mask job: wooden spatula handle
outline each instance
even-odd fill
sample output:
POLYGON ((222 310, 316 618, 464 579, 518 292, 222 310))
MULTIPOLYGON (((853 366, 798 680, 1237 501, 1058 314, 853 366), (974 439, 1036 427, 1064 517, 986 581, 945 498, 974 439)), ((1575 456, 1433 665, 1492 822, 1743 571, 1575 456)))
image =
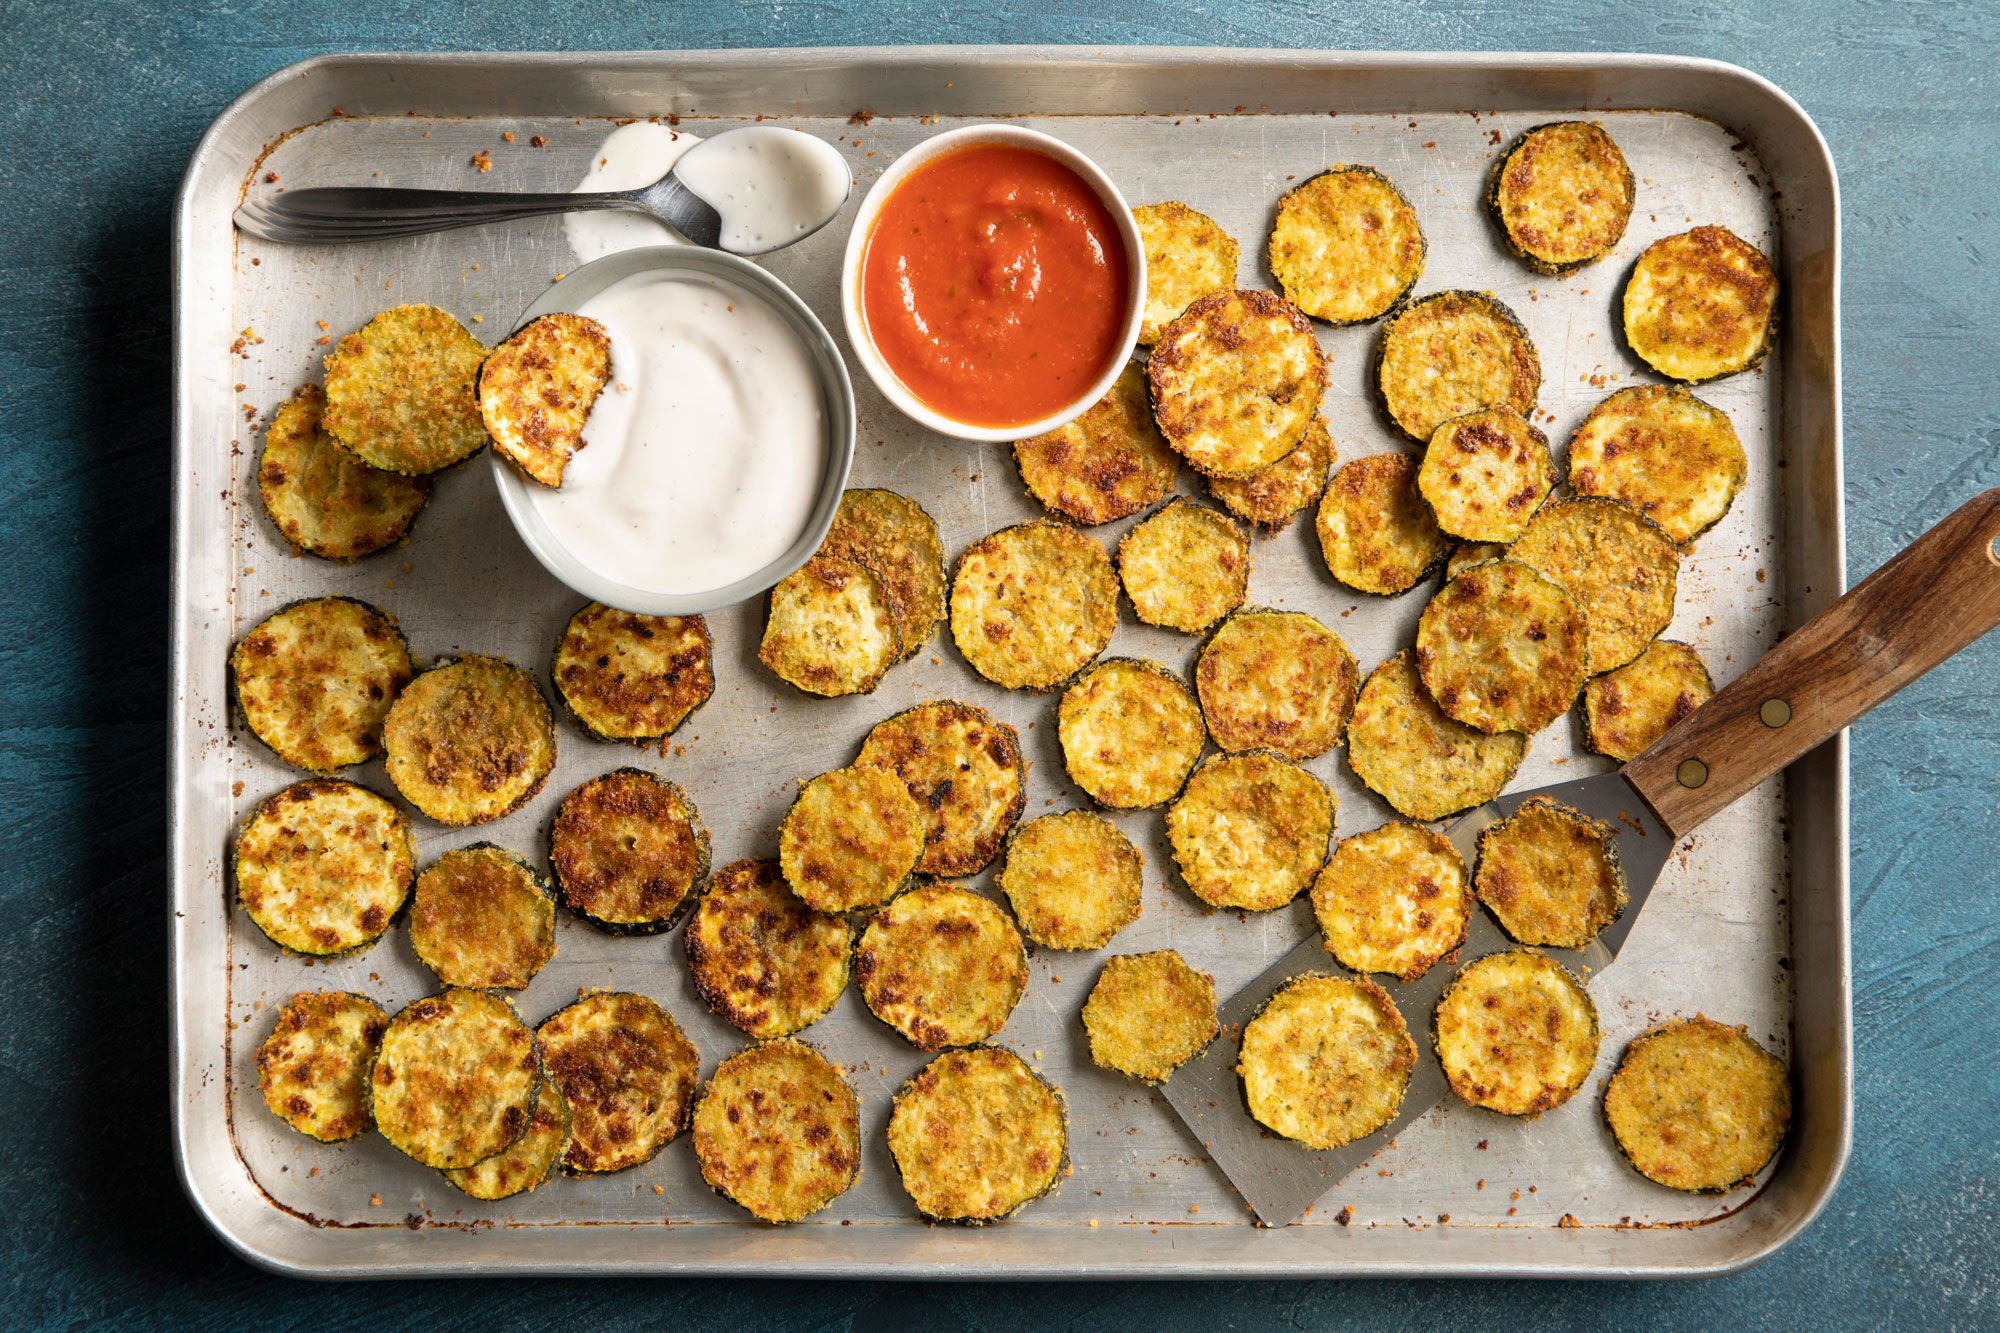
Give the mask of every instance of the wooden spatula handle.
POLYGON ((1676 835, 1687 833, 1758 784, 2000 624, 2000 488, 1993 488, 1969 501, 1798 630, 1626 766, 1624 773, 1676 835))

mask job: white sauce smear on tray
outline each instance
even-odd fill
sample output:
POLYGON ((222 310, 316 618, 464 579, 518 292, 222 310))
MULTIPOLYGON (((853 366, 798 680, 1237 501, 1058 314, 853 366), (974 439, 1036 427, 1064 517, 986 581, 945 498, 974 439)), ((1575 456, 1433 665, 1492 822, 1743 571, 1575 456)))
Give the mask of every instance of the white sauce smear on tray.
MULTIPOLYGON (((662 178, 690 148, 701 142, 698 137, 658 123, 642 121, 619 127, 601 143, 593 159, 592 168, 573 190, 577 193, 600 193, 645 188, 662 178)), ((566 239, 580 260, 589 261, 634 248, 686 242, 671 226, 647 214, 629 209, 566 213, 563 222, 566 239)))
POLYGON ((743 253, 759 253, 786 245, 820 228, 839 211, 849 192, 851 176, 838 150, 813 136, 779 126, 751 126, 716 136, 678 163, 675 175, 692 192, 715 208, 722 218, 721 249, 743 253))

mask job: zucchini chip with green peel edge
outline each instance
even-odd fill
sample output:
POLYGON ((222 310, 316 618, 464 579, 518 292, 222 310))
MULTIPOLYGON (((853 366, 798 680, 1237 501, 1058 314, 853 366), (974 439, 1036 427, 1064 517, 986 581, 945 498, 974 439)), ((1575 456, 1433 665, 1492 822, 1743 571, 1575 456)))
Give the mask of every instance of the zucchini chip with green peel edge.
POLYGON ((1107 394, 1077 419, 1046 433, 1014 444, 1014 457, 1025 487, 1044 508, 1088 527, 1136 513, 1171 493, 1181 461, 1161 435, 1152 415, 1143 365, 1129 362, 1107 394))
POLYGON ((1285 530, 1296 515, 1318 500, 1326 487, 1328 473, 1339 456, 1322 416, 1315 413, 1296 449, 1278 461, 1244 478, 1209 478, 1206 483, 1212 497, 1235 515, 1253 523, 1266 536, 1285 530))
POLYGON ((1001 1047, 983 1046, 944 1053, 907 1081, 894 1096, 886 1137, 902 1186, 922 1216, 934 1221, 978 1225, 997 1222, 1055 1189, 1067 1166, 1067 1125, 1061 1094, 1012 1052, 1001 1047))
POLYGON ((572 615, 556 647, 549 676, 570 715, 590 734, 607 741, 649 741, 671 735, 712 695, 715 683, 709 630, 703 616, 652 616, 618 610, 593 601, 572 615))
POLYGON ((1193 302, 1209 294, 1234 289, 1239 257, 1239 244, 1209 217, 1177 200, 1135 207, 1132 212, 1146 259, 1146 294, 1138 343, 1148 347, 1158 340, 1165 328, 1193 302))
POLYGON ((1128 658, 1109 658, 1093 667, 1067 689, 1058 707, 1058 735, 1068 776, 1099 805, 1120 810, 1162 806, 1180 792, 1202 750, 1206 735, 1199 705, 1180 677, 1155 663, 1128 658))
POLYGON ((1598 404, 1570 438, 1568 466, 1570 486, 1580 495, 1605 497, 1635 506, 1677 542, 1688 543, 1726 516, 1747 475, 1747 458, 1728 415, 1677 386, 1641 385, 1618 391, 1598 404))
POLYGON ((543 1061, 570 1108, 570 1137, 560 1163, 567 1172, 582 1174, 621 1171, 648 1161, 687 1126, 699 1072, 699 1053, 670 1014, 649 998, 628 992, 592 992, 544 1020, 534 1036, 543 1061))
POLYGON ((914 706, 875 725, 864 741, 854 767, 881 769, 899 776, 926 815, 925 847, 915 869, 920 873, 955 877, 977 873, 993 860, 1024 806, 1026 769, 1015 729, 976 706, 953 700, 934 700, 914 706))
POLYGON ((539 790, 555 763, 555 734, 550 708, 532 677, 520 668, 499 658, 470 655, 443 661, 419 674, 403 691, 389 711, 383 730, 387 773, 401 794, 422 812, 443 825, 460 826, 489 822, 515 811, 539 790))
POLYGON ((1508 549, 1507 544, 1494 542, 1461 542, 1454 548, 1445 565, 1445 580, 1450 580, 1466 569, 1495 560, 1505 558, 1508 549))
POLYGON ((571 313, 549 313, 529 323, 492 351, 478 370, 478 401, 483 424, 497 454, 530 480, 552 488, 560 487, 569 458, 584 445, 583 431, 592 406, 611 377, 611 339, 604 327, 588 317, 571 313))
POLYGON ((516 1142, 497 1154, 471 1166, 441 1171, 445 1180, 470 1198, 493 1202, 535 1190, 552 1174, 568 1142, 569 1118, 567 1104, 552 1079, 543 1078, 526 1131, 516 1142))
POLYGON ((1541 383, 1540 360, 1527 330, 1513 311, 1487 292, 1448 291, 1432 294, 1403 308, 1384 325, 1376 376, 1389 416, 1410 438, 1426 443, 1441 422, 1489 407, 1503 407, 1527 418, 1533 411, 1541 383))
POLYGON ((321 1142, 339 1142, 355 1137, 371 1126, 367 1076, 389 1016, 371 1000, 348 992, 302 992, 294 995, 279 1011, 272 1031, 255 1053, 260 1089, 267 1108, 297 1131, 321 1142))
POLYGON ((883 903, 909 883, 924 849, 926 825, 925 813, 897 775, 876 768, 850 767, 825 773, 803 784, 779 831, 780 863, 785 879, 802 900, 820 912, 842 912, 883 903))
POLYGON ((945 574, 943 552, 935 522, 918 502, 897 492, 883 489, 850 489, 844 492, 833 524, 818 551, 822 555, 848 558, 869 568, 888 585, 901 647, 895 661, 907 660, 919 653, 945 619, 945 574))
POLYGON ((1328 482, 1317 511, 1316 528, 1320 550, 1330 573, 1346 586, 1378 596, 1391 596, 1411 589, 1444 559, 1451 544, 1419 491, 1417 462, 1404 454, 1390 453, 1357 458, 1342 466, 1328 482))
POLYGON ((410 915, 411 942, 418 959, 447 987, 523 989, 555 954, 555 906, 550 888, 525 859, 490 843, 478 843, 447 852, 418 875, 410 915))
POLYGON ((1168 444, 1205 475, 1220 477, 1247 477, 1279 461, 1297 446, 1318 410, 1328 382, 1326 361, 1305 315, 1293 304, 1268 291, 1237 290, 1212 293, 1194 302, 1161 333, 1147 361, 1155 418, 1168 444))
POLYGON ((777 862, 740 860, 718 870, 705 889, 682 938, 694 987, 713 1013, 754 1038, 784 1037, 806 1028, 829 1012, 847 985, 853 932, 843 917, 810 909, 787 885, 777 862))
POLYGON ((1168 949, 1144 954, 1115 956, 1107 960, 1082 1009, 1081 1022, 1087 1034, 1092 1062, 1102 1067, 1151 1084, 1164 1083, 1180 1066, 1200 1052, 1220 1032, 1213 976, 1189 966, 1176 950, 1168 949))
POLYGON ((1361 687, 1347 730, 1349 764, 1357 777, 1407 819, 1438 820, 1484 803, 1499 795, 1518 769, 1528 749, 1528 738, 1519 732, 1482 733, 1445 715, 1425 690, 1411 652, 1406 650, 1378 665, 1361 687))
POLYGON ((1243 1027, 1237 1067, 1250 1116, 1272 1132, 1316 1149, 1334 1148, 1358 1140, 1388 1124, 1399 1108, 1416 1061, 1416 1047, 1392 999, 1372 981, 1303 972, 1271 996, 1243 1027))
POLYGON ((1196 896, 1213 907, 1270 910, 1283 906, 1307 888, 1325 861, 1334 827, 1335 798, 1331 789, 1309 771, 1263 752, 1212 755, 1195 773, 1165 815, 1165 832, 1184 881, 1196 896))
POLYGON ((1624 235, 1635 201, 1635 181, 1622 151, 1599 124, 1573 120, 1536 126, 1522 134, 1495 165, 1487 200, 1511 250, 1540 273, 1559 274, 1573 271, 1610 253, 1624 235))
POLYGON ((1505 409, 1485 409, 1441 423, 1430 439, 1418 472, 1418 488, 1443 532, 1463 540, 1502 543, 1513 542, 1554 486, 1555 475, 1545 435, 1527 420, 1505 409))
POLYGON ((621 768, 584 782, 563 798, 551 826, 549 860, 566 908, 614 934, 652 934, 668 930, 694 901, 711 865, 709 837, 696 809, 679 786, 637 768, 621 768))
POLYGON ((1670 536, 1631 506, 1612 500, 1583 498, 1558 501, 1543 508, 1509 549, 1509 559, 1525 564, 1563 588, 1583 617, 1587 628, 1589 674, 1601 674, 1633 660, 1672 620, 1681 552, 1670 536))
POLYGON ((413 678, 414 668, 406 642, 393 617, 364 602, 338 595, 296 601, 268 616, 238 642, 229 659, 236 700, 252 732, 286 764, 323 776, 382 754, 384 720, 395 699, 413 678))
POLYGON ((854 1184, 860 1167, 859 1101, 838 1068, 809 1044, 784 1037, 757 1045, 724 1059, 703 1088, 693 1114, 692 1135, 694 1156, 707 1185, 767 1223, 796 1222, 827 1206, 854 1184))
POLYGON ((1057 689, 1105 650, 1117 625, 1118 581, 1108 554, 1096 540, 1070 527, 1040 519, 1002 530, 973 543, 959 558, 951 588, 950 617, 953 641, 976 671, 1002 688, 1044 690, 1057 689))
POLYGON ((1425 608, 1418 625, 1415 656, 1426 689, 1446 716, 1491 735, 1505 731, 1536 733, 1561 716, 1576 699, 1589 669, 1588 625, 1581 610, 1560 585, 1512 557, 1469 568, 1445 584, 1425 608))
POLYGON ((1195 679, 1207 728, 1220 748, 1231 751, 1266 750, 1296 762, 1322 754, 1340 742, 1354 704, 1359 676, 1356 660, 1339 635, 1305 613, 1253 608, 1234 613, 1207 642, 1197 660, 1195 679))
POLYGON ((1412 982, 1463 942, 1472 900, 1464 863, 1448 838, 1418 824, 1396 822, 1341 839, 1313 884, 1312 903, 1326 949, 1347 967, 1359 973, 1388 973, 1412 982))
POLYGON ((1544 796, 1525 801, 1513 814, 1480 831, 1473 890, 1511 937, 1521 944, 1571 949, 1583 948, 1620 913, 1628 899, 1611 829, 1602 822, 1544 796))
POLYGON ((1317 175, 1289 190, 1279 202, 1268 246, 1268 265, 1287 296, 1307 314, 1340 327, 1380 318, 1400 301, 1423 272, 1426 242, 1414 209, 1390 180, 1372 167, 1341 164, 1317 175))
POLYGON ((1141 914, 1142 857, 1127 837, 1105 817, 1086 811, 1070 811, 1032 819, 1018 827, 1008 841, 1006 861, 995 879, 1027 937, 1043 947, 1069 950, 1100 949, 1141 914))
POLYGON ((1623 297, 1623 329, 1628 346, 1642 361, 1667 378, 1695 384, 1756 366, 1774 345, 1779 281, 1767 256, 1723 226, 1698 226, 1689 231, 1653 242, 1640 256, 1628 278, 1623 297))
POLYGON ((406 537, 430 497, 430 480, 371 468, 334 443, 321 427, 325 393, 316 385, 306 385, 276 410, 268 428, 257 474, 260 501, 283 537, 295 548, 329 560, 352 561, 394 545, 406 537))
POLYGON ((771 589, 768 615, 757 657, 781 679, 808 694, 831 697, 870 693, 900 656, 903 647, 898 624, 904 615, 887 580, 875 570, 844 556, 816 555, 771 589))
POLYGON ((454 316, 433 306, 412 303, 381 312, 333 346, 324 359, 325 407, 322 423, 333 440, 369 466, 417 476, 442 470, 478 452, 488 441, 477 400, 476 382, 486 350, 454 316))
POLYGON ((1434 1016, 1434 1047, 1451 1089, 1468 1104, 1510 1116, 1533 1117, 1569 1101, 1587 1078, 1598 1054, 1599 1028, 1595 1007, 1581 983, 1555 961, 1535 951, 1523 949, 1486 955, 1460 969, 1440 998, 1434 1016))
POLYGON ((1626 763, 1653 745, 1663 734, 1711 697, 1715 690, 1708 672, 1695 649, 1684 643, 1658 638, 1633 661, 1586 683, 1583 695, 1586 745, 1592 750, 1626 763))
POLYGON ((331 956, 360 950, 381 938, 408 899, 416 871, 408 819, 389 800, 361 786, 336 779, 312 779, 289 786, 262 801, 242 826, 233 856, 238 898, 254 925, 281 948, 306 956, 331 956))
POLYGON ((1247 588, 1251 564, 1248 539, 1234 521, 1219 512, 1177 497, 1125 533, 1117 548, 1117 565, 1123 585, 1138 618, 1144 623, 1191 633, 1199 633, 1242 604, 1247 588))
POLYGON ((529 1125, 541 1077, 534 1036, 506 1000, 479 990, 451 989, 413 1002, 392 1018, 384 1031, 369 1075, 372 1111, 377 1128, 394 1147, 424 1165, 442 1169, 468 1167, 497 1155, 519 1140, 529 1125))
POLYGON ((983 1041, 1003 1027, 1025 990, 1028 977, 1025 951, 1019 932, 997 904, 975 892, 948 884, 926 883, 906 891, 873 914, 857 942, 853 965, 856 982, 870 1011, 920 1049, 931 1051, 983 1041))
POLYGON ((1684 1191, 1719 1193, 1748 1182, 1774 1159, 1782 1145, 1792 1116, 1788 1067, 1740 1028, 1699 1016, 1666 1022, 1633 1040, 1605 1088, 1602 1112, 1623 1156, 1641 1174, 1656 1183, 1684 1191))

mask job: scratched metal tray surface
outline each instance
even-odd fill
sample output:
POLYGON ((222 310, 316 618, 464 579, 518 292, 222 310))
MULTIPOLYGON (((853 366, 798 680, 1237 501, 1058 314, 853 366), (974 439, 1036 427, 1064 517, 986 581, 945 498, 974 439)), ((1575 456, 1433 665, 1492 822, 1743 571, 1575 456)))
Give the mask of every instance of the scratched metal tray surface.
MULTIPOLYGON (((396 614, 420 660, 461 650, 506 654, 546 678, 548 648, 579 600, 538 568, 507 525, 484 460, 445 475, 407 545, 349 567, 289 554, 254 498, 261 425, 296 385, 316 378, 327 341, 401 301, 436 302, 497 343, 532 296, 576 262, 554 218, 348 248, 290 249, 236 239, 227 218, 245 192, 319 183, 568 189, 618 118, 662 117, 700 135, 766 116, 840 142, 864 188, 898 152, 957 122, 1006 116, 1051 130, 1097 158, 1134 202, 1178 197, 1214 216, 1243 243, 1242 284, 1268 285, 1261 254, 1274 203, 1287 184, 1342 160, 1383 168, 1415 202, 1431 244, 1420 289, 1490 288, 1525 318, 1544 359, 1541 425, 1558 443, 1605 392, 1646 378, 1617 337, 1613 312, 1625 269, 1647 242, 1699 222, 1723 222, 1774 254, 1785 281, 1782 347, 1761 370, 1701 390, 1732 416, 1751 458, 1743 496, 1685 562, 1675 625, 1725 682, 1841 588, 1836 199, 1825 147, 1802 112, 1771 85, 1730 66, 1671 58, 952 48, 610 55, 330 57, 293 67, 254 87, 218 119, 191 162, 177 213, 177 472, 173 596, 173 1108, 181 1170, 197 1209, 244 1256, 274 1269, 324 1277, 553 1271, 960 1277, 1706 1273, 1751 1263, 1799 1232, 1834 1187, 1850 1134, 1844 755, 1838 742, 1762 788, 1681 847, 1618 963, 1591 980, 1606 1037, 1595 1073, 1569 1105, 1524 1122, 1449 1103, 1420 1118, 1292 1228, 1261 1229, 1160 1095, 1090 1065, 1077 1012, 1106 955, 1174 946, 1230 993, 1313 930, 1308 903, 1255 915, 1206 912, 1176 879, 1155 812, 1116 817, 1146 856, 1144 915, 1101 953, 1033 952, 1028 993, 1000 1036, 1065 1091, 1074 1169, 1056 1192, 999 1227, 926 1226, 900 1191, 881 1135, 895 1087, 925 1061, 848 995, 807 1035, 852 1072, 867 1143, 859 1184, 819 1216, 785 1229, 761 1226, 704 1187, 683 1137, 645 1167, 488 1205, 469 1200, 371 1134, 341 1146, 315 1145, 274 1120, 256 1090, 254 1052, 283 1000, 298 989, 353 988, 394 1009, 434 988, 400 928, 359 957, 315 964, 279 955, 232 905, 227 847, 252 803, 295 778, 250 738, 227 706, 225 660, 232 641, 264 614, 303 594, 350 593, 396 614), (1624 1043, 1660 1016, 1698 1011, 1742 1024, 1793 1062, 1797 1110, 1790 1145, 1756 1190, 1705 1198, 1656 1188, 1622 1165, 1600 1119, 1598 1094, 1624 1043), (1504 254, 1478 200, 1494 155, 1524 127, 1580 113, 1603 121, 1639 176, 1638 210, 1616 255, 1567 279, 1538 276, 1504 254)), ((594 741, 564 721, 556 773, 530 806, 490 826, 450 831, 417 819, 420 861, 483 838, 541 860, 553 805, 584 777, 636 762, 688 788, 711 833, 716 861, 770 854, 796 780, 849 762, 873 722, 936 695, 972 699, 1018 727, 1030 766, 1028 815, 1085 804, 1062 774, 1052 696, 1004 692, 976 677, 943 636, 866 698, 807 700, 754 661, 761 605, 712 614, 718 690, 664 754, 594 741)), ((947 552, 1035 512, 1004 449, 961 445, 918 431, 859 380, 861 435, 851 483, 905 491, 936 515, 947 552)), ((744 1042, 693 995, 678 937, 614 938, 565 918, 555 959, 517 1000, 534 1023, 589 986, 635 989, 663 1002, 699 1044, 705 1071, 744 1042)), ((1432 584, 1390 601, 1352 595, 1325 575, 1308 516, 1254 548, 1250 601, 1309 611, 1339 630, 1367 668, 1405 644, 1432 584)), ((1375 330, 1320 330, 1333 367, 1326 413, 1343 459, 1399 447, 1364 386, 1375 330)), ((767 263, 838 330, 836 280, 848 217, 767 263)), ((1530 787, 1591 770, 1571 718, 1537 738, 1516 783, 1530 787)), ((1309 765, 1336 788, 1342 834, 1392 817, 1335 752, 1309 765)), ((1188 668, 1198 640, 1138 625, 1127 608, 1110 650, 1188 668)), ((352 776, 391 792, 378 762, 352 776)))

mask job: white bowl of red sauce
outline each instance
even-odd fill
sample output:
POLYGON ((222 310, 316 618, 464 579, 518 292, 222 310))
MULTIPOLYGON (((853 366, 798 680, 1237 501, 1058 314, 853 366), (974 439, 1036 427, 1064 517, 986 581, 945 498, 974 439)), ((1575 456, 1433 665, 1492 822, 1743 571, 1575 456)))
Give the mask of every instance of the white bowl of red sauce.
POLYGON ((1072 420, 1106 394, 1136 347, 1146 284, 1143 248, 1129 208, 1113 181, 1085 155, 1052 136, 1015 125, 987 124, 946 131, 904 154, 882 174, 862 201, 843 261, 842 302, 847 332, 862 370, 890 402, 918 423, 945 435, 972 441, 1013 441, 1045 432, 1072 420))

